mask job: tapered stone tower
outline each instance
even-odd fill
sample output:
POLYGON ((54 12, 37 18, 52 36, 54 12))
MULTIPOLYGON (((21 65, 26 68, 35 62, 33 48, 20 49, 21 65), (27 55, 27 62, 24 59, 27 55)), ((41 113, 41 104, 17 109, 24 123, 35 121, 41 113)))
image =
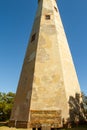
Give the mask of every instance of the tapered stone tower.
POLYGON ((57 6, 56 0, 38 0, 38 7, 31 34, 24 61, 20 78, 17 91, 13 109, 12 112, 10 120, 10 124, 13 126, 18 127, 24 127, 37 128, 49 125, 50 127, 57 128, 61 127, 64 122, 65 120, 70 121, 75 119, 74 115, 80 115, 75 111, 81 110, 77 108, 81 106, 76 107, 78 106, 76 104, 77 98, 79 103, 80 101, 78 97, 80 93, 80 89, 76 73, 71 55, 64 30, 61 20, 59 12, 57 6), (63 123, 62 122, 63 119, 63 123))

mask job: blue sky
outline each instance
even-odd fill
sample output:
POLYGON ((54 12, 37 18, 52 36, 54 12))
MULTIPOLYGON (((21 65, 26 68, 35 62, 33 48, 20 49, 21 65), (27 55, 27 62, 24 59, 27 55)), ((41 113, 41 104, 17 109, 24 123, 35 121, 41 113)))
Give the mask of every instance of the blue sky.
MULTIPOLYGON (((17 85, 18 83, 21 70, 25 53, 28 42, 29 36, 31 31, 34 18, 37 6, 37 0, 0 0, 0 92, 10 92, 8 91, 16 92, 17 85)), ((81 90, 85 92, 86 95, 87 93, 87 0, 57 0, 58 5, 60 12, 62 20, 65 30, 69 44, 74 62, 78 77, 81 88, 81 90)))

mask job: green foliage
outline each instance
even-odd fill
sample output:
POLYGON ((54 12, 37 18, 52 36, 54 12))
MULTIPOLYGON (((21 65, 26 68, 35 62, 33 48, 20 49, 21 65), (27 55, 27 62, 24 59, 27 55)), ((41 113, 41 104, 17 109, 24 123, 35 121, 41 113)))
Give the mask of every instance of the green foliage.
POLYGON ((9 119, 10 117, 11 112, 14 101, 15 93, 10 92, 6 94, 7 93, 1 93, 0 91, 0 121, 5 121, 9 119))
POLYGON ((87 120, 87 95, 85 95, 82 91, 82 95, 83 103, 84 113, 87 120))

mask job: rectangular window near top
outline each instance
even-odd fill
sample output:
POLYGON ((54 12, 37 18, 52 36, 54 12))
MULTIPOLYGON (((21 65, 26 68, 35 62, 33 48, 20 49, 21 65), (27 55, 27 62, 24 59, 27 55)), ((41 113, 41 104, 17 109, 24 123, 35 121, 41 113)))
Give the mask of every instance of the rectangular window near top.
POLYGON ((34 41, 36 37, 36 33, 32 35, 31 42, 33 42, 34 41))
POLYGON ((38 4, 40 1, 41 0, 38 0, 38 4))
POLYGON ((50 15, 45 15, 45 19, 48 20, 50 20, 50 15))

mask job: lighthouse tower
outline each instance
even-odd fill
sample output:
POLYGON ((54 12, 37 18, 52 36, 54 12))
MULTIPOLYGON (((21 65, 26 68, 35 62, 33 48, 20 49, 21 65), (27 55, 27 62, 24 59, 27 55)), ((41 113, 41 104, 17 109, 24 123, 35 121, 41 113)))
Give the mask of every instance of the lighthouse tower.
POLYGON ((77 77, 72 58, 64 30, 57 5, 56 0, 38 0, 38 6, 32 30, 25 57, 19 81, 17 90, 14 104, 11 116, 10 121, 11 126, 26 128, 41 128, 48 126, 51 128, 59 128, 63 125, 64 121, 71 121, 75 120, 75 118, 79 116, 78 111, 80 106, 78 104, 78 107, 76 101, 80 102, 79 97, 81 93, 77 77))

